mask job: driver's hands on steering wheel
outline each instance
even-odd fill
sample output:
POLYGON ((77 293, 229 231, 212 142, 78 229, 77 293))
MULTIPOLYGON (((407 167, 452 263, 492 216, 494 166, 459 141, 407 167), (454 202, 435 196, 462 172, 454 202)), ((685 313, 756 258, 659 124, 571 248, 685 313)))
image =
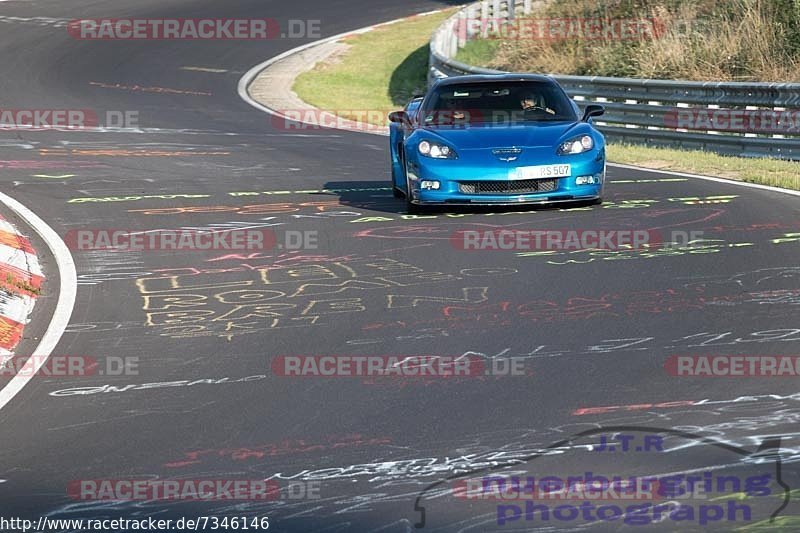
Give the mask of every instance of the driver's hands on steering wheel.
POLYGON ((535 111, 541 111, 550 114, 555 114, 555 111, 549 108, 541 106, 536 104, 534 100, 530 99, 524 99, 521 103, 522 108, 524 112, 535 111))

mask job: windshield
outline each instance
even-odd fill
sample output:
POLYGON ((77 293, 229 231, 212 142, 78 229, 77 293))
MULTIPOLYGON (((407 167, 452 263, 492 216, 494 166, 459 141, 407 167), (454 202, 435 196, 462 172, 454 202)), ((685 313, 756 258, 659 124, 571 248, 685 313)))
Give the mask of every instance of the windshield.
POLYGON ((554 82, 542 81, 515 81, 509 82, 468 83, 455 85, 444 85, 432 93, 426 105, 422 123, 428 126, 483 123, 498 124, 509 124, 551 121, 578 121, 577 116, 569 98, 554 82))

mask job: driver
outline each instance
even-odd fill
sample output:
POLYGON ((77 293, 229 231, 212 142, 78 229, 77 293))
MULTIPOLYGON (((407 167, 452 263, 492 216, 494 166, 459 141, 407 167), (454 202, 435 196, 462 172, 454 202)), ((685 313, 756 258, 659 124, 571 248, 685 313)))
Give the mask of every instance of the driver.
POLYGON ((543 98, 539 95, 535 95, 531 93, 524 95, 520 102, 521 109, 526 112, 539 110, 554 115, 555 111, 547 107, 543 98))

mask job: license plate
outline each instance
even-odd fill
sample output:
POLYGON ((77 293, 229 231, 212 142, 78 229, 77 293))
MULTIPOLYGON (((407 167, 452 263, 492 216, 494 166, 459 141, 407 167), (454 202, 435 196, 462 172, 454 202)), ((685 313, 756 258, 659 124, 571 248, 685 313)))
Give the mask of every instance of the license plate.
POLYGON ((530 179, 549 178, 568 177, 571 173, 571 164, 560 164, 558 165, 547 165, 520 167, 515 169, 510 172, 512 179, 530 179))

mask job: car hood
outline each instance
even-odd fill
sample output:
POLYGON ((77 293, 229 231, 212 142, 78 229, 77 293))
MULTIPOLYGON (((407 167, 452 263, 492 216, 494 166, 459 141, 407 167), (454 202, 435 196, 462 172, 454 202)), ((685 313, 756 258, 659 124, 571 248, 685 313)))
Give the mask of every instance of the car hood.
POLYGON ((448 126, 426 127, 425 131, 439 137, 458 150, 482 149, 506 147, 555 147, 572 134, 577 135, 583 132, 575 129, 582 123, 573 121, 546 122, 530 123, 523 125, 505 125, 483 124, 464 126, 448 126))

